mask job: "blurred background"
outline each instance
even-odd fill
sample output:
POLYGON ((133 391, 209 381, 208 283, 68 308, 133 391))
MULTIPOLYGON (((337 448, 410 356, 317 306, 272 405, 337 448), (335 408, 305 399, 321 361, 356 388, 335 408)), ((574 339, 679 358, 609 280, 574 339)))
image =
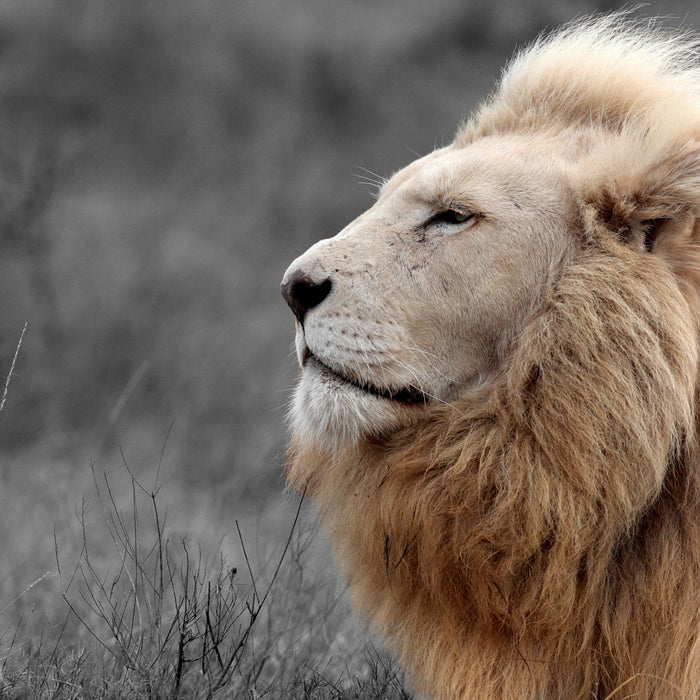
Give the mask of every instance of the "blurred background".
MULTIPOLYGON (((0 418, 0 607, 55 564, 55 546, 71 549, 72 526, 95 473, 129 470, 151 485, 157 477, 175 530, 219 541, 238 518, 264 542, 281 537, 294 506, 279 476, 286 438, 285 412, 296 370, 292 346, 292 317, 279 296, 279 280, 288 263, 316 240, 333 235, 372 202, 369 180, 389 175, 416 157, 450 141, 458 122, 489 91, 511 53, 542 31, 585 13, 618 8, 623 3, 588 0, 283 0, 2 0, 0 18, 0 394, 25 323, 27 328, 0 418)), ((638 14, 671 16, 670 24, 699 25, 700 6, 691 1, 649 3, 638 14)))

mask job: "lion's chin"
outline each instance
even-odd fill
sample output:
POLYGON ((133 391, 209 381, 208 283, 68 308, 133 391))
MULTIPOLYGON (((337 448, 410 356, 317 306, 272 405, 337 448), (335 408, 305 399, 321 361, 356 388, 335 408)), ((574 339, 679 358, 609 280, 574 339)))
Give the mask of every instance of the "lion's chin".
POLYGON ((429 404, 428 399, 422 393, 412 390, 383 390, 368 384, 362 384, 337 372, 310 354, 305 359, 302 373, 296 388, 290 414, 292 428, 297 436, 321 446, 334 450, 351 447, 366 439, 385 437, 400 428, 414 422, 429 404))

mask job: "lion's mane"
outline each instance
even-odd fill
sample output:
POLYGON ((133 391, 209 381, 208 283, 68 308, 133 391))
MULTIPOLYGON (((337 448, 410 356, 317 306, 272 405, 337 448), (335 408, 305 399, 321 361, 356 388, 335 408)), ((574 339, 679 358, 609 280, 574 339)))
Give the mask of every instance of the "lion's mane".
POLYGON ((555 282, 544 289, 499 376, 392 435, 340 450, 293 434, 287 471, 289 482, 312 495, 358 608, 382 635, 423 692, 438 698, 700 698, 700 467, 697 448, 700 315, 700 232, 695 222, 700 206, 700 80, 691 40, 615 17, 579 23, 541 41, 516 58, 504 74, 499 89, 460 130, 456 141, 466 143, 497 133, 544 132, 593 154, 578 175, 580 213, 569 225, 581 230, 581 245, 555 282), (662 227, 652 255, 639 255, 632 243, 649 224, 662 227), (585 146, 600 133, 607 141, 603 152, 585 146))

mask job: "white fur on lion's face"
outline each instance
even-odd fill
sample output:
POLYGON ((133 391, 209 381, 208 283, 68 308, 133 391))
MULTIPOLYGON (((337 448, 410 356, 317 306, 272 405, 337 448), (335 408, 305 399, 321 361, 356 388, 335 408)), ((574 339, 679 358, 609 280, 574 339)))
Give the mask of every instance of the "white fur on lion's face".
POLYGON ((375 205, 333 238, 318 242, 289 266, 282 285, 301 275, 316 285, 330 279, 330 292, 306 311, 296 330, 296 349, 302 372, 294 398, 292 417, 294 430, 326 445, 346 444, 368 435, 384 435, 420 416, 432 404, 451 401, 496 371, 508 346, 537 297, 571 246, 571 197, 564 163, 548 157, 546 144, 520 137, 493 137, 468 146, 443 148, 409 165, 385 184, 375 205))

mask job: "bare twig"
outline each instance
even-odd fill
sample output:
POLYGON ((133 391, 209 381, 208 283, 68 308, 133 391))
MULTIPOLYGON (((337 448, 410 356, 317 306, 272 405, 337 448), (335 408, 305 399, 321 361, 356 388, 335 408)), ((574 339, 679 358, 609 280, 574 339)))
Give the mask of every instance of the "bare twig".
POLYGON ((13 375, 20 350, 28 325, 26 321, 19 338, 9 372, 6 378, 2 397, 0 400, 0 413, 3 409, 7 398, 10 382, 13 375))
POLYGON ((44 574, 31 583, 18 595, 9 602, 4 608, 0 609, 0 615, 7 611, 11 606, 21 598, 28 592, 37 585, 49 576, 51 575, 51 571, 46 571, 44 574))
POLYGON ((150 362, 147 360, 141 364, 133 374, 120 394, 111 411, 108 418, 107 423, 108 428, 114 426, 122 412, 128 400, 147 372, 150 367, 150 362))

